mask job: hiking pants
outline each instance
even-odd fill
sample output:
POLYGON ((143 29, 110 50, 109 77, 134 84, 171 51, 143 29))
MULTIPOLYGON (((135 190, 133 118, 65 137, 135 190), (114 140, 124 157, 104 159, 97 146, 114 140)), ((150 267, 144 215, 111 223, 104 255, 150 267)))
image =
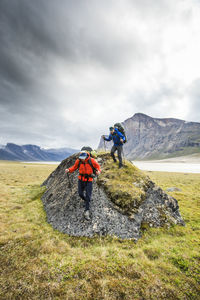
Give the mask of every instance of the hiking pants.
POLYGON ((122 145, 118 146, 113 145, 113 147, 111 149, 111 155, 114 161, 116 161, 114 154, 116 150, 117 151, 119 162, 119 166, 122 166, 122 147, 123 147, 122 145))
POLYGON ((79 179, 78 182, 78 191, 79 195, 85 202, 85 210, 89 210, 90 201, 92 196, 92 186, 93 182, 91 181, 83 181, 79 179))

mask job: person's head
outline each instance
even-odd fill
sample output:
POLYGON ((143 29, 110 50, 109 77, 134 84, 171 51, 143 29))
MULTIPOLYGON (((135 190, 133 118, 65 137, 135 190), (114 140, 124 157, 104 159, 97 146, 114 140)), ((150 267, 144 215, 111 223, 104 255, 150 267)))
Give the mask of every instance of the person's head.
POLYGON ((85 151, 81 151, 79 157, 80 160, 85 161, 83 160, 87 159, 88 155, 89 154, 85 151))
POLYGON ((111 134, 115 133, 114 132, 114 127, 110 127, 109 129, 111 134))

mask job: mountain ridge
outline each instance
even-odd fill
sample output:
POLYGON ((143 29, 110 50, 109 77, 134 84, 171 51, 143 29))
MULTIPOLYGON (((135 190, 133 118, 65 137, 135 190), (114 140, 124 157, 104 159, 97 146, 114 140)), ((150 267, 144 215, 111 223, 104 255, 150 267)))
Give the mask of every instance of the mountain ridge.
POLYGON ((44 149, 39 146, 30 144, 20 145, 19 145, 12 143, 8 143, 5 145, 1 145, 0 150, 0 160, 4 160, 23 161, 60 161, 73 154, 79 150, 68 148, 48 149, 44 149))
MULTIPOLYGON (((200 123, 196 122, 189 122, 184 120, 173 118, 154 118, 142 113, 136 113, 131 117, 122 122, 127 136, 127 142, 124 146, 124 153, 127 158, 132 159, 160 159, 179 156, 196 153, 200 152, 200 123)), ((103 141, 101 140, 98 147, 100 149, 104 148, 103 141)), ((111 149, 112 144, 106 144, 107 149, 111 149)))

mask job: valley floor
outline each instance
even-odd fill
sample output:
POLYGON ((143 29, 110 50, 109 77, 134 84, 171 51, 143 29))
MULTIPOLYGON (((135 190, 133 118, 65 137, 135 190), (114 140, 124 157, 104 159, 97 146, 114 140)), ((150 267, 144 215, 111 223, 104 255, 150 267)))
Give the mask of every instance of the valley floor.
POLYGON ((189 155, 185 156, 182 156, 170 158, 159 160, 149 160, 153 163, 181 163, 200 164, 200 153, 196 153, 194 154, 189 155))
POLYGON ((146 172, 158 185, 165 190, 170 187, 176 187, 181 190, 169 193, 178 200, 181 214, 186 223, 186 227, 176 226, 169 228, 151 228, 144 231, 140 240, 136 243, 130 240, 121 240, 114 237, 76 238, 68 236, 52 229, 50 225, 46 223, 46 217, 40 198, 44 190, 39 186, 55 168, 55 165, 30 164, 0 161, 0 299, 115 299, 200 299, 200 195, 200 174, 169 173, 161 172, 146 172))
POLYGON ((197 154, 193 154, 191 155, 178 157, 159 160, 149 160, 145 161, 145 160, 140 161, 134 160, 136 161, 132 161, 134 165, 141 169, 142 170, 154 171, 173 172, 194 173, 199 173, 200 175, 200 155, 199 153, 197 154))

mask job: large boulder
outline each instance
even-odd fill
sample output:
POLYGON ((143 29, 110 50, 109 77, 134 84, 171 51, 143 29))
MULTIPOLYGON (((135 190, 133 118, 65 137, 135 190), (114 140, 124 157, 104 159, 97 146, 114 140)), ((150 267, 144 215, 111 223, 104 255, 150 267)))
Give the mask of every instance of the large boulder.
POLYGON ((109 235, 116 236, 123 239, 128 238, 132 238, 136 240, 141 236, 142 228, 151 227, 169 226, 173 224, 185 225, 181 217, 177 200, 165 193, 161 188, 157 186, 142 172, 128 161, 125 162, 125 167, 121 169, 111 160, 109 153, 99 154, 98 161, 102 168, 102 172, 98 179, 94 180, 93 189, 93 194, 90 206, 91 216, 90 222, 84 218, 84 202, 80 198, 77 191, 77 171, 69 175, 65 174, 65 169, 73 165, 78 156, 75 154, 64 160, 47 179, 43 184, 47 188, 42 199, 47 215, 47 220, 55 229, 73 236, 86 236, 91 237, 96 234, 101 235, 109 235))

